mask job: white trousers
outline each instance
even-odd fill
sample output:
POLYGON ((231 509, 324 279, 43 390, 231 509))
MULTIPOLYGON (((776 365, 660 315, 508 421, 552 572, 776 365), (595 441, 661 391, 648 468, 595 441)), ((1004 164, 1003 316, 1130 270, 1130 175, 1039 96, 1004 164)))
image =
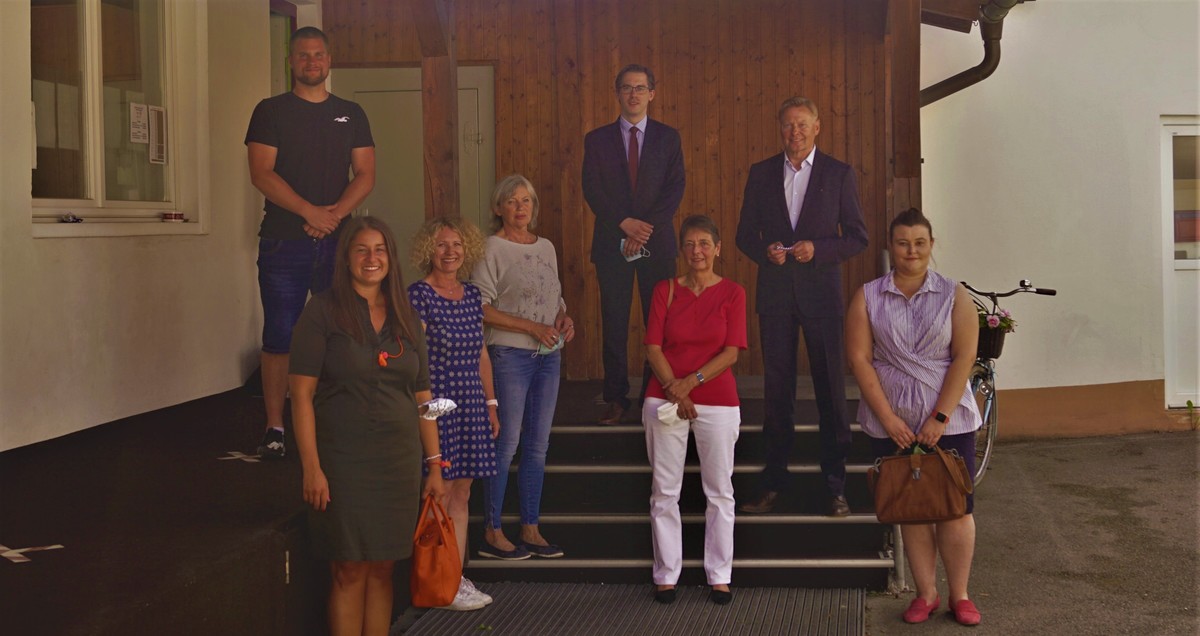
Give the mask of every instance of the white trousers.
POLYGON ((650 507, 654 554, 653 580, 656 585, 675 585, 682 571, 682 523, 678 504, 683 478, 689 430, 694 433, 700 461, 703 490, 707 498, 704 554, 704 566, 709 585, 729 584, 731 580, 734 532, 735 506, 732 482, 734 451, 741 421, 739 407, 696 405, 697 419, 667 426, 658 420, 657 410, 666 400, 647 397, 644 401, 642 417, 648 454, 653 471, 650 507))

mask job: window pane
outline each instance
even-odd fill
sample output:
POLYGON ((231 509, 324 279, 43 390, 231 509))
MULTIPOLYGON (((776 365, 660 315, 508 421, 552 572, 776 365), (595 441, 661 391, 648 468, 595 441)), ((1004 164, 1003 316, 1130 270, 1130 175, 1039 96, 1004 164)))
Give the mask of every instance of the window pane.
POLYGON ((81 47, 83 28, 83 11, 79 0, 34 0, 31 4, 31 55, 32 89, 36 122, 36 167, 32 172, 32 193, 34 198, 55 198, 78 199, 86 197, 85 145, 81 47))
POLYGON ((288 62, 288 54, 290 35, 294 30, 292 17, 272 12, 270 16, 271 49, 271 95, 277 95, 291 90, 291 72, 288 62))
POLYGON ((101 4, 101 40, 103 56, 103 94, 105 198, 114 201, 160 202, 169 200, 169 175, 165 163, 168 158, 165 120, 159 128, 154 126, 161 112, 153 112, 165 106, 163 76, 162 0, 103 0, 101 4), (159 142, 157 153, 153 142, 159 142))
POLYGON ((1200 172, 1197 167, 1200 162, 1200 146, 1197 142, 1200 137, 1192 135, 1175 135, 1173 139, 1174 219, 1174 253, 1176 260, 1200 259, 1200 172))

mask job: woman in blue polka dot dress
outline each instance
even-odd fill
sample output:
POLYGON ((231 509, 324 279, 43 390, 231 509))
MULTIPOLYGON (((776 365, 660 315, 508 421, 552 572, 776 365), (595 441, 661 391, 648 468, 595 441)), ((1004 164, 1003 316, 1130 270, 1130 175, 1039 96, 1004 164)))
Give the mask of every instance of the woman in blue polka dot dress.
MULTIPOLYGON (((459 408, 437 419, 442 465, 441 473, 448 489, 447 512, 455 524, 460 560, 465 557, 470 489, 473 479, 495 476, 497 470, 495 440, 500 425, 492 378, 492 366, 484 343, 482 301, 479 289, 463 280, 483 256, 484 242, 480 231, 464 219, 454 217, 437 217, 426 222, 414 238, 412 261, 426 276, 408 287, 409 298, 425 329, 430 377, 433 397, 452 399, 459 408)), ((460 610, 480 609, 492 600, 463 576, 455 601, 443 609, 460 610)))

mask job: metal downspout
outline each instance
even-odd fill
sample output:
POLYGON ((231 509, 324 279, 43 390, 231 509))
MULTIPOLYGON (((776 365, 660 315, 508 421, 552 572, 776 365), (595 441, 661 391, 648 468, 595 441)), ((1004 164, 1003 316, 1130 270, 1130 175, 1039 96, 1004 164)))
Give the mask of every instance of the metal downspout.
POLYGON ((1010 9, 1023 0, 990 0, 980 8, 980 30, 984 46, 984 57, 980 64, 941 81, 920 91, 920 106, 924 107, 952 94, 962 90, 987 78, 995 71, 999 64, 1001 53, 1000 41, 1002 36, 1003 21, 1010 9))

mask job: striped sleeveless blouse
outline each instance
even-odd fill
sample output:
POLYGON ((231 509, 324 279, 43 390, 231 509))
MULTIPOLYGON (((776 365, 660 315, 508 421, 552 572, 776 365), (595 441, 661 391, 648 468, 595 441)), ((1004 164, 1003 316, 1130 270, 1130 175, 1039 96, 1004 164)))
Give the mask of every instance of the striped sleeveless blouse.
MULTIPOLYGON (((889 403, 895 413, 915 432, 933 412, 951 359, 950 344, 956 282, 930 269, 923 284, 910 299, 896 288, 891 272, 864 285, 864 296, 873 338, 873 365, 889 403)), ((950 422, 943 434, 950 435, 971 432, 981 427, 981 417, 969 386, 965 384, 957 408, 950 414, 950 422)), ((875 438, 889 437, 865 401, 860 401, 857 418, 864 432, 875 438)))

